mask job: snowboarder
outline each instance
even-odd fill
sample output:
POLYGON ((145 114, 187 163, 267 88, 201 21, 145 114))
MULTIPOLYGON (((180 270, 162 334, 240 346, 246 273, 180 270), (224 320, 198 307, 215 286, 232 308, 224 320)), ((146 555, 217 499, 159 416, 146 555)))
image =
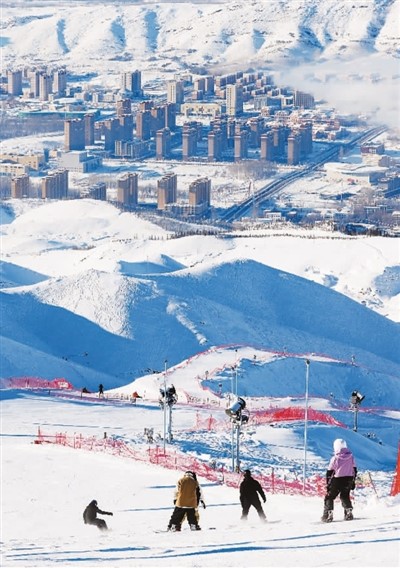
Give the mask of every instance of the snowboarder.
POLYGON ((244 470, 244 477, 240 485, 240 500, 242 508, 242 513, 241 520, 247 520, 249 510, 251 506, 255 507, 259 516, 259 518, 263 521, 267 520, 260 501, 259 494, 265 504, 266 500, 266 496, 259 482, 253 478, 249 469, 244 470))
POLYGON ((357 473, 356 463, 353 454, 347 447, 346 441, 342 439, 336 439, 333 444, 334 454, 331 459, 326 474, 326 481, 327 491, 324 500, 324 508, 321 520, 324 522, 332 522, 333 518, 334 501, 337 496, 340 495, 341 502, 344 509, 344 520, 353 520, 352 504, 350 498, 350 491, 355 488, 355 480, 357 473))
MULTIPOLYGON (((197 475, 195 472, 191 472, 195 480, 197 481, 198 485, 196 489, 197 506, 195 510, 195 514, 197 523, 198 526, 200 517, 199 514, 199 505, 201 504, 204 509, 206 509, 206 505, 205 503, 203 494, 202 489, 197 479, 197 475)), ((185 513, 183 518, 182 523, 183 521, 187 515, 185 513)))
POLYGON ((113 513, 100 510, 97 505, 97 501, 93 499, 85 509, 83 514, 84 524, 95 525, 101 530, 108 530, 106 522, 102 519, 97 518, 97 514, 100 514, 113 516, 113 513))
POLYGON ((103 384, 99 384, 99 398, 102 397, 104 397, 104 388, 103 384))
POLYGON ((175 499, 174 501, 175 507, 168 525, 168 530, 175 531, 180 531, 182 522, 186 514, 191 530, 201 530, 201 529, 196 518, 196 510, 198 503, 197 488, 200 486, 195 478, 195 474, 191 471, 186 471, 183 477, 178 480, 175 492, 175 499))

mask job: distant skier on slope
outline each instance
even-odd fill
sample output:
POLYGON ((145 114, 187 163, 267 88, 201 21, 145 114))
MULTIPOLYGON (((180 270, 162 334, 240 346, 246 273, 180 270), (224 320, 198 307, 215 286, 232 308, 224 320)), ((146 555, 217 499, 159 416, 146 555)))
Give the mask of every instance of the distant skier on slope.
POLYGON ((331 522, 333 519, 334 499, 339 495, 344 509, 344 520, 353 520, 352 504, 350 498, 350 492, 355 486, 355 480, 357 473, 356 463, 353 454, 347 447, 346 441, 342 439, 336 439, 333 444, 334 454, 331 459, 326 474, 326 478, 327 492, 324 499, 324 508, 321 520, 324 522, 331 522))
POLYGON ((107 530, 108 528, 106 522, 102 519, 97 518, 97 514, 100 514, 113 516, 113 513, 100 510, 97 505, 97 500, 92 500, 85 509, 83 515, 84 523, 86 524, 93 525, 97 526, 100 530, 107 530))
POLYGON ((244 477, 240 485, 240 500, 242 508, 242 513, 241 520, 247 520, 250 507, 252 506, 256 509, 259 516, 262 521, 267 520, 260 501, 259 494, 265 504, 266 500, 266 496, 259 482, 253 478, 249 469, 244 470, 244 477))

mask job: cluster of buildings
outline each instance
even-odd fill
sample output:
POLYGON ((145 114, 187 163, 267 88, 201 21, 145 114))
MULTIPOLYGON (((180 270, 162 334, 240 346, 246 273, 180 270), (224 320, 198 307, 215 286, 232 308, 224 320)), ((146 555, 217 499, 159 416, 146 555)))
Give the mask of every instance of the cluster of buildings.
MULTIPOLYGON (((166 212, 177 216, 195 218, 205 215, 211 206, 211 180, 207 178, 200 178, 191 182, 189 186, 187 200, 177 199, 178 179, 177 174, 169 174, 160 178, 157 182, 157 211, 166 212)), ((69 178, 67 169, 52 170, 48 175, 41 178, 40 185, 40 198, 45 199, 55 199, 60 200, 69 198, 69 178)), ((139 177, 137 173, 127 172, 117 177, 116 183, 117 185, 115 203, 128 208, 136 208, 139 204, 139 177)), ((30 178, 28 174, 11 177, 11 197, 19 199, 30 197, 30 178)), ((81 187, 80 195, 83 197, 107 201, 107 187, 105 182, 88 183, 81 187)))
MULTIPOLYGON (((68 198, 68 172, 90 174, 101 168, 104 159, 122 158, 126 160, 140 160, 144 159, 221 162, 240 162, 248 160, 294 166, 305 163, 313 152, 317 141, 331 142, 346 137, 350 128, 357 126, 357 120, 317 110, 313 95, 298 90, 276 86, 271 75, 264 72, 238 73, 193 77, 189 74, 177 76, 169 80, 157 91, 143 89, 141 71, 121 73, 119 87, 109 90, 85 85, 69 85, 67 69, 41 69, 7 70, 0 80, 0 93, 14 101, 42 101, 43 112, 53 112, 63 118, 64 144, 50 156, 57 161, 57 170, 45 172, 49 156, 4 154, 0 156, 0 174, 11 177, 11 197, 29 196, 29 171, 42 172, 40 197, 47 199, 68 198)), ((157 189, 157 209, 177 215, 205 215, 210 206, 211 181, 201 177, 190 185, 186 204, 177 203, 177 176, 172 174, 159 179, 157 189)), ((366 161, 373 158, 374 179, 386 180, 388 190, 397 191, 400 186, 398 167, 385 153, 383 146, 363 145, 362 154, 366 161)), ((130 207, 138 206, 138 175, 128 172, 117 180, 117 202, 130 207)), ((96 199, 106 199, 107 189, 103 182, 95 182, 80 192, 96 199)), ((367 177, 367 167, 356 172, 347 171, 342 175, 367 177)), ((327 172, 333 177, 340 174, 340 168, 332 168, 327 172)))

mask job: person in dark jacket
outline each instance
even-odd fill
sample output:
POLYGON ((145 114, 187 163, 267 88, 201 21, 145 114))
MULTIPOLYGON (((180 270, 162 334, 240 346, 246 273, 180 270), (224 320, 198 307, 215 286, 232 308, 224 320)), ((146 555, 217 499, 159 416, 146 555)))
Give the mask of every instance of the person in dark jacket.
POLYGON ((175 507, 168 525, 168 530, 175 531, 180 531, 182 522, 186 514, 191 530, 201 530, 196 518, 196 509, 198 505, 198 498, 197 489, 199 485, 192 471, 187 471, 182 478, 178 480, 174 500, 175 507))
POLYGON ((93 525, 97 526, 100 530, 107 530, 108 528, 106 522, 102 519, 97 518, 97 514, 100 514, 113 516, 113 513, 100 510, 97 505, 97 500, 92 500, 87 506, 84 511, 83 515, 84 523, 86 524, 93 525))
POLYGON ((324 500, 324 508, 321 520, 324 522, 331 522, 333 518, 334 501, 339 494, 344 511, 344 520, 353 520, 352 504, 350 498, 350 492, 355 486, 355 480, 357 473, 356 463, 353 454, 347 447, 346 441, 342 439, 336 439, 333 444, 334 454, 331 459, 326 474, 326 479, 327 491, 324 500))
POLYGON ((242 513, 241 520, 247 520, 250 507, 253 506, 256 510, 261 520, 265 522, 266 518, 259 496, 260 495, 264 503, 266 502, 266 496, 259 482, 253 478, 249 469, 244 471, 244 477, 240 485, 240 500, 242 508, 242 513))

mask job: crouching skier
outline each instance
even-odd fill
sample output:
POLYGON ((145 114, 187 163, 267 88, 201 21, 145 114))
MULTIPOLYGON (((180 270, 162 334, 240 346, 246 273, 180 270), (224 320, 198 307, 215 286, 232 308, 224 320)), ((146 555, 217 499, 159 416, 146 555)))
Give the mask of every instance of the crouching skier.
POLYGON ((97 518, 97 514, 100 514, 113 516, 113 513, 100 510, 97 505, 97 500, 92 500, 87 506, 84 511, 83 515, 84 523, 86 524, 93 525, 97 526, 100 530, 108 530, 106 522, 102 519, 97 518))

